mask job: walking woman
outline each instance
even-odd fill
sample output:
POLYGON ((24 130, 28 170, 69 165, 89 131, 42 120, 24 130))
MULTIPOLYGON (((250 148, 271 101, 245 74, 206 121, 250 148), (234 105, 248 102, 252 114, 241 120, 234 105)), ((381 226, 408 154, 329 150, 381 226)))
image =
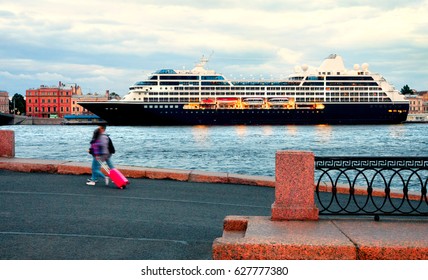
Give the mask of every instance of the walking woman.
POLYGON ((111 155, 109 147, 109 137, 105 133, 106 128, 103 124, 94 131, 89 152, 93 155, 92 166, 92 174, 91 178, 87 180, 86 185, 95 185, 98 181, 99 178, 104 179, 105 185, 109 185, 109 177, 104 175, 100 169, 101 167, 100 161, 105 161, 110 169, 114 168, 111 159, 111 155))

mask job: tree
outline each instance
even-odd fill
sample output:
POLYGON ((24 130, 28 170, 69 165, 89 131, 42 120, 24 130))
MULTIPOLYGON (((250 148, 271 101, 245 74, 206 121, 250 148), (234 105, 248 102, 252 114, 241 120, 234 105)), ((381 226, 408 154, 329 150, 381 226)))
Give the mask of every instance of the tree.
POLYGON ((410 95, 415 93, 413 91, 407 84, 404 86, 403 87, 400 92, 402 93, 400 94, 406 95, 410 95))
POLYGON ((10 105, 11 113, 14 114, 25 114, 26 110, 26 103, 24 98, 25 97, 20 94, 16 93, 15 94, 12 98, 12 102, 11 100, 10 105))
POLYGON ((115 99, 120 100, 121 98, 119 95, 114 92, 113 92, 109 94, 109 98, 110 100, 115 99))

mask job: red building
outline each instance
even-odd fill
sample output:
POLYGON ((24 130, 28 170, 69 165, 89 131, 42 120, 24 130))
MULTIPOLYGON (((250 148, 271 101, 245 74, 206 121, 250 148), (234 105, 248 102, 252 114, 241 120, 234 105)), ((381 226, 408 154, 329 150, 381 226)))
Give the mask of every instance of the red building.
POLYGON ((30 89, 26 90, 26 115, 28 116, 48 118, 61 118, 65 116, 63 115, 71 114, 71 98, 73 94, 81 94, 80 87, 76 85, 72 86, 66 86, 62 83, 60 81, 58 87, 39 86, 41 88, 34 89, 30 89))
POLYGON ((0 90, 0 113, 10 113, 9 108, 9 96, 8 92, 0 90))

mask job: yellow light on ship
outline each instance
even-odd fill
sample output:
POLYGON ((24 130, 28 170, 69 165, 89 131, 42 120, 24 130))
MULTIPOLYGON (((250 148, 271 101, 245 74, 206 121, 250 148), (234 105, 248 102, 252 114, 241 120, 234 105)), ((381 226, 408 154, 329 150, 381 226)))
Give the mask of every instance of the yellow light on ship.
POLYGON ((325 108, 325 105, 323 104, 316 104, 316 109, 321 109, 321 110, 325 108))

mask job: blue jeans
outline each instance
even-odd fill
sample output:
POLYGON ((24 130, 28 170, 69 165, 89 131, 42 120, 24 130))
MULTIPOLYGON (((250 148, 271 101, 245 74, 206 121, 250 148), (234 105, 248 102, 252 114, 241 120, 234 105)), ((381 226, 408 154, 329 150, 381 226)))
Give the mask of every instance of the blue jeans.
MULTIPOLYGON (((96 181, 99 178, 105 179, 105 176, 100 169, 101 169, 101 165, 98 161, 96 157, 94 155, 92 163, 92 174, 91 179, 92 181, 96 181)), ((106 158, 103 158, 102 155, 99 159, 106 162, 110 169, 114 168, 110 157, 106 158)))

